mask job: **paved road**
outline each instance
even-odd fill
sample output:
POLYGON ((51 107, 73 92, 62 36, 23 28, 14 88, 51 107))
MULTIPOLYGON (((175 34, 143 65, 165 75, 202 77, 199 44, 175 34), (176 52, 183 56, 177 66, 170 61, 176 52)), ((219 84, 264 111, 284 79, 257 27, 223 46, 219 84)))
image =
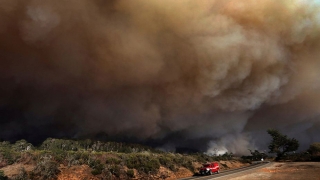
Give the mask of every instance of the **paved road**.
POLYGON ((256 162, 249 166, 244 167, 236 169, 229 170, 223 171, 222 170, 219 174, 215 174, 210 176, 192 176, 194 177, 179 179, 182 180, 206 180, 217 179, 238 173, 242 172, 259 168, 262 168, 269 165, 271 163, 269 162, 256 162))

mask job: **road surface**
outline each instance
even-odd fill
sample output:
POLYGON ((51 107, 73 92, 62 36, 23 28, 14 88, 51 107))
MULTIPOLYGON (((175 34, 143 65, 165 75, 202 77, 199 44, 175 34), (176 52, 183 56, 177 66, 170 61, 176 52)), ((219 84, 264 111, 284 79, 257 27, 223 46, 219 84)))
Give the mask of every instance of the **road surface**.
POLYGON ((221 172, 218 174, 211 175, 205 176, 195 176, 188 178, 183 178, 179 180, 203 180, 220 179, 227 178, 227 176, 233 176, 237 174, 235 173, 241 173, 255 169, 262 168, 270 165, 272 163, 268 162, 255 162, 257 163, 253 163, 252 165, 240 168, 223 171, 219 171, 221 172))

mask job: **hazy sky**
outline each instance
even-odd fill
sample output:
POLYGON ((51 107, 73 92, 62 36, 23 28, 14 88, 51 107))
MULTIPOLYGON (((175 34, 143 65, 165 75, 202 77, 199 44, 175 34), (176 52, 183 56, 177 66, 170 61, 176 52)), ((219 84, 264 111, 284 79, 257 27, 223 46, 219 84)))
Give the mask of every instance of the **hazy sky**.
POLYGON ((59 1, 47 0, 0 0, 0 138, 6 140, 15 140, 23 138, 33 142, 38 142, 48 137, 73 138, 100 138, 133 142, 142 142, 161 148, 173 150, 178 147, 209 151, 216 149, 242 154, 248 153, 248 148, 266 149, 269 138, 266 132, 267 128, 276 128, 285 133, 300 140, 303 149, 307 148, 310 143, 320 141, 320 78, 320 16, 319 1, 285 0, 158 0, 137 0, 133 1, 121 0, 63 0, 59 1))

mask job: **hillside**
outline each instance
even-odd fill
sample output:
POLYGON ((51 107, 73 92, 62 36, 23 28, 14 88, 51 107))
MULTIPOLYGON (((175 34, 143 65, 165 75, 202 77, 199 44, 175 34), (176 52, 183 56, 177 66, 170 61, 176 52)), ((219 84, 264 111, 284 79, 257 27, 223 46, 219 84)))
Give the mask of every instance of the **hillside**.
POLYGON ((174 179, 191 176, 195 173, 202 163, 216 161, 220 162, 221 169, 237 168, 246 164, 234 159, 229 153, 221 156, 209 156, 201 153, 189 154, 170 153, 161 151, 142 145, 111 142, 106 142, 87 140, 78 140, 80 141, 71 140, 55 139, 49 138, 40 145, 36 147, 24 140, 18 141, 12 144, 6 141, 0 142, 0 174, 0 178, 7 176, 8 179, 18 180, 27 179, 57 179, 61 180, 92 179, 145 179, 149 178, 156 179, 174 179))

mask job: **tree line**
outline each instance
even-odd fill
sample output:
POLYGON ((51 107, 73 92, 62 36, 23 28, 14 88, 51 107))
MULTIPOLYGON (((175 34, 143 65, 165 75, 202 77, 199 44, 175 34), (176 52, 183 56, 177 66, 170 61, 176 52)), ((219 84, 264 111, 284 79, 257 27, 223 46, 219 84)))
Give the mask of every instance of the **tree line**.
MULTIPOLYGON (((276 156, 275 160, 278 161, 284 160, 299 161, 320 161, 320 143, 318 142, 312 143, 309 148, 305 151, 300 152, 296 152, 298 149, 300 145, 299 141, 297 139, 288 137, 288 136, 281 133, 278 130, 274 129, 270 129, 266 132, 271 136, 272 140, 268 143, 269 154, 275 154, 276 156)), ((258 160, 267 159, 268 155, 266 151, 262 152, 257 150, 250 150, 249 148, 249 150, 251 154, 250 156, 242 156, 243 159, 248 159, 257 161, 258 160)))

